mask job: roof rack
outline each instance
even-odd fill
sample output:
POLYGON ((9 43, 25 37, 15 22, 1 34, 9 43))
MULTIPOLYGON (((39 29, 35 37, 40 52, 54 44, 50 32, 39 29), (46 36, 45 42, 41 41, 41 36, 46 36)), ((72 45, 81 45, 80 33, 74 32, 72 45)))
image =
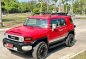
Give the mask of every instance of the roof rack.
POLYGON ((41 13, 37 12, 39 13, 35 13, 31 15, 40 15, 38 14, 43 15, 60 15, 58 16, 62 15, 67 16, 68 14, 69 13, 61 12, 52 13, 48 12, 39 12, 41 13))
POLYGON ((62 15, 67 16, 69 14, 67 13, 62 12, 58 12, 56 13, 52 13, 52 15, 60 15, 58 16, 62 15))
POLYGON ((50 12, 38 12, 31 14, 34 15, 38 15, 41 14, 39 15, 51 14, 50 12))

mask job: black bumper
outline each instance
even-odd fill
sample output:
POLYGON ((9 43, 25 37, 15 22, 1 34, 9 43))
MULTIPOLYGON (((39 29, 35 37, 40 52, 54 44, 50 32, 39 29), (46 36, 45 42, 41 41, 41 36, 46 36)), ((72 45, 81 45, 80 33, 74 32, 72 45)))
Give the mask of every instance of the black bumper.
MULTIPOLYGON (((14 41, 6 38, 4 38, 3 41, 3 46, 5 47, 6 44, 9 43, 14 45, 12 46, 17 48, 17 52, 19 52, 24 53, 28 51, 23 51, 22 48, 22 46, 29 46, 27 45, 32 46, 34 44, 30 43, 27 43, 14 41)), ((30 51, 31 51, 31 50, 30 49, 30 51)))

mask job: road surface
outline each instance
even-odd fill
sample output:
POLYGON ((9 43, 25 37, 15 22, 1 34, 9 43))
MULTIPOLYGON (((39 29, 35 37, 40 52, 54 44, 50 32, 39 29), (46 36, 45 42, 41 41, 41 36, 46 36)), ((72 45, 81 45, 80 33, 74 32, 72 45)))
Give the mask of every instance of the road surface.
MULTIPOLYGON (((49 49, 48 55, 46 59, 66 59, 71 56, 85 49, 86 49, 86 20, 83 20, 75 19, 74 22, 76 26, 76 31, 75 29, 76 33, 76 37, 75 35, 76 42, 74 46, 72 47, 66 47, 63 45, 56 47, 50 50, 49 49)), ((13 52, 15 53, 12 53, 5 48, 3 47, 2 43, 2 39, 4 36, 4 32, 0 32, 0 59, 33 59, 31 55, 31 53, 23 54, 13 52)))

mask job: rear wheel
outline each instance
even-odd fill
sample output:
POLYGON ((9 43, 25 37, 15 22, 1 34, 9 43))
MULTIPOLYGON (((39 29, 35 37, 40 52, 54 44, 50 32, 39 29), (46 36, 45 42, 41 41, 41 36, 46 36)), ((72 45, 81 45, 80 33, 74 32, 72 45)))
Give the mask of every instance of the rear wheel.
POLYGON ((33 53, 32 54, 34 59, 45 59, 47 55, 48 51, 48 48, 46 43, 45 42, 41 42, 37 44, 33 49, 33 53))
POLYGON ((74 36, 74 34, 69 34, 66 40, 66 46, 68 47, 72 47, 73 46, 75 41, 74 36))

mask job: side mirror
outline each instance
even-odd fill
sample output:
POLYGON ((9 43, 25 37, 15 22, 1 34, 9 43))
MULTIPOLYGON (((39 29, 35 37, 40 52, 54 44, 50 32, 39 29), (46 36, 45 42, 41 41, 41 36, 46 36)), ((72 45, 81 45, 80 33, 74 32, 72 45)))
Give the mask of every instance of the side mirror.
POLYGON ((53 31, 57 28, 56 24, 52 24, 52 31, 53 31))
POLYGON ((74 28, 76 28, 76 25, 74 25, 74 28))

